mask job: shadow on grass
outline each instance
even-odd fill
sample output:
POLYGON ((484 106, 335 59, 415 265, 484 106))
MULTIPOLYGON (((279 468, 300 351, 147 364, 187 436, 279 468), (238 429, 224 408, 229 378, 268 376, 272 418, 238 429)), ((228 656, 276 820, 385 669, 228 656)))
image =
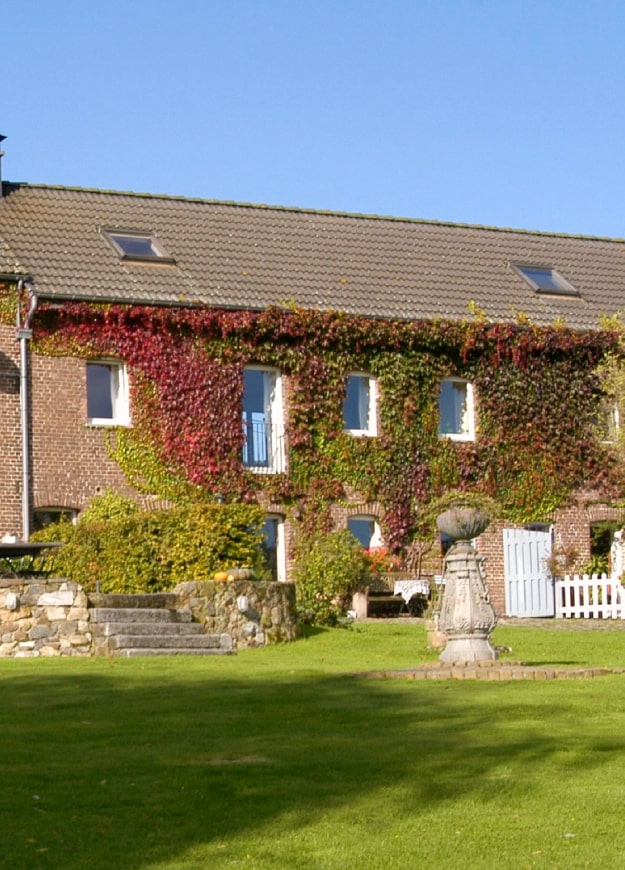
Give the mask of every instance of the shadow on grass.
MULTIPOLYGON (((535 660, 524 658, 522 663, 527 666, 534 667, 569 667, 573 668, 577 667, 581 667, 580 663, 574 659, 537 659, 535 660)), ((509 656, 510 659, 515 660, 513 656, 509 656)))
MULTIPOLYGON (((2 678, 0 761, 3 773, 0 810, 3 819, 0 868, 111 868, 133 870, 176 859, 197 845, 220 842, 255 829, 262 838, 264 826, 282 819, 285 826, 305 825, 327 813, 358 801, 366 793, 397 801, 397 813, 413 814, 467 794, 480 801, 495 801, 493 771, 538 769, 562 747, 562 736, 543 727, 546 715, 553 722, 560 714, 546 687, 439 684, 403 684, 330 676, 227 678, 214 669, 179 662, 179 669, 112 665, 109 671, 30 672, 2 678)), ((590 752, 601 745, 592 734, 574 733, 585 765, 609 763, 609 752, 590 752)), ((562 719, 579 724, 579 710, 568 707, 560 696, 562 719)), ((515 793, 522 797, 523 777, 514 782, 515 793)))

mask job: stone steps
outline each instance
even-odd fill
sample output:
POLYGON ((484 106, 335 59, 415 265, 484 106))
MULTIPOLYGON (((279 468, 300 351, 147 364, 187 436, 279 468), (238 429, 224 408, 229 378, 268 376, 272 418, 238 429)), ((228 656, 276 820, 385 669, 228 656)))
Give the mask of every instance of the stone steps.
POLYGON ((121 634, 109 636, 110 647, 114 650, 144 649, 149 648, 155 651, 162 651, 165 655, 169 650, 188 651, 210 651, 214 653, 230 651, 232 649, 224 649, 225 639, 230 635, 209 635, 205 634, 181 635, 143 634, 121 634))
POLYGON ((189 611, 179 611, 167 609, 149 608, 116 608, 108 607, 104 608, 96 607, 91 610, 91 620, 100 623, 112 622, 123 623, 141 622, 147 624, 169 624, 192 623, 192 616, 189 611))
POLYGON ((96 654, 123 657, 167 655, 226 655, 235 653, 231 634, 206 634, 202 624, 194 622, 190 611, 178 608, 178 599, 175 594, 110 595, 98 594, 90 596, 90 617, 95 643, 96 654))
POLYGON ((147 636, 156 634, 160 637, 167 636, 204 636, 204 628, 200 623, 187 621, 177 622, 160 621, 156 622, 139 622, 135 620, 122 620, 120 621, 106 621, 98 624, 102 626, 102 634, 107 637, 128 635, 139 636, 147 636))
POLYGON ((97 608, 132 609, 161 609, 166 608, 174 610, 178 608, 179 604, 178 596, 174 593, 153 593, 129 594, 90 593, 89 598, 90 605, 97 608))

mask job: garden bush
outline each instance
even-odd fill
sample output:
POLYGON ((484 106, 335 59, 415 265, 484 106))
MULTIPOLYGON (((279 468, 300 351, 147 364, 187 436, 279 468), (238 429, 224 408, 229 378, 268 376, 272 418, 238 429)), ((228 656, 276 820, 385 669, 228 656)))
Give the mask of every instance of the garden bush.
POLYGON ((303 539, 297 546, 295 575, 299 616, 302 621, 325 625, 337 625, 345 618, 351 595, 356 588, 367 584, 370 579, 370 562, 360 544, 348 530, 341 530, 310 539, 303 539))
POLYGON ((262 526, 264 515, 259 507, 237 504, 202 504, 145 512, 132 503, 126 503, 117 496, 106 495, 94 500, 74 526, 66 521, 48 527, 38 535, 42 540, 64 540, 64 546, 47 558, 53 573, 79 583, 90 592, 98 588, 103 592, 130 593, 168 591, 182 581, 210 579, 216 571, 242 567, 253 569, 260 578, 265 572, 262 545, 262 526))

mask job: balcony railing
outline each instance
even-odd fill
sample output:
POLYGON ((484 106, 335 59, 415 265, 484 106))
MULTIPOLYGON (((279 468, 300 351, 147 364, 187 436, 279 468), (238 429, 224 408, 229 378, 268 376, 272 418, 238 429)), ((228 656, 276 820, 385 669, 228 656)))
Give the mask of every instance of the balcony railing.
POLYGON ((245 443, 243 447, 243 464, 250 470, 259 474, 275 474, 284 471, 286 467, 284 427, 276 425, 271 425, 262 420, 247 421, 243 419, 242 424, 245 437, 245 443))

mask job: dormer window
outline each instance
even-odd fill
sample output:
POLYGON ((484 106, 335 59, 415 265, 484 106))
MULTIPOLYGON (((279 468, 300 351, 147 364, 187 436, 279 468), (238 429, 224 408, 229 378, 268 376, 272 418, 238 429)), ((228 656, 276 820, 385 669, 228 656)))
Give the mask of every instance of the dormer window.
POLYGON ((579 292, 559 273, 553 268, 534 266, 514 265, 514 269, 530 284, 537 293, 578 297, 580 296, 579 292))
POLYGON ((176 260, 168 254, 159 240, 149 231, 102 229, 101 232, 106 239, 117 252, 122 260, 142 262, 157 262, 173 264, 176 260))

